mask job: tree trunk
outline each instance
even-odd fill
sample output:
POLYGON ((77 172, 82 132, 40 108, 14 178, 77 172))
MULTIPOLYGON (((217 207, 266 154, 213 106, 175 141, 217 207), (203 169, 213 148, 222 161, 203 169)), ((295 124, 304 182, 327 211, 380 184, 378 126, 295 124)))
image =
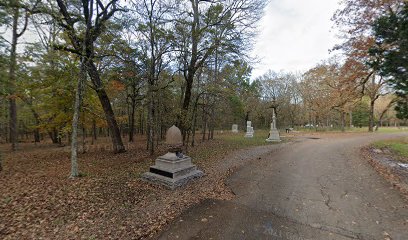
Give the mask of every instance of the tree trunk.
POLYGON ((34 141, 35 143, 39 143, 40 141, 40 133, 38 128, 34 129, 34 141))
POLYGON ((206 133, 207 127, 207 113, 206 115, 204 104, 203 107, 203 120, 202 135, 202 142, 206 141, 205 140, 206 133))
POLYGON ((194 147, 195 145, 195 135, 196 131, 197 117, 197 113, 198 103, 200 96, 200 94, 196 99, 194 106, 193 113, 193 119, 192 123, 193 121, 192 128, 192 137, 191 146, 194 147))
POLYGON ((82 126, 82 153, 86 153, 86 130, 84 126, 82 126))
POLYGON ((145 111, 143 107, 142 110, 140 118, 140 134, 143 135, 145 134, 145 111))
POLYGON ((49 131, 48 133, 51 139, 53 144, 58 144, 58 133, 55 127, 51 130, 53 131, 49 131))
POLYGON ((149 89, 149 93, 148 102, 149 100, 148 107, 148 112, 147 129, 148 135, 147 144, 147 148, 151 156, 152 155, 154 154, 154 125, 155 127, 154 120, 154 107, 153 98, 153 94, 149 89))
POLYGON ((30 109, 34 117, 35 122, 36 126, 34 130, 34 139, 35 143, 41 142, 40 141, 40 136, 39 127, 38 127, 40 123, 40 119, 39 115, 34 109, 31 105, 30 108, 30 109))
POLYGON ((92 124, 93 133, 92 140, 92 145, 97 139, 97 132, 96 121, 94 118, 92 124))
POLYGON ((135 121, 135 113, 136 103, 135 99, 132 98, 131 101, 130 111, 129 122, 129 142, 133 142, 134 141, 134 137, 135 121))
POLYGON ((209 139, 213 140, 214 138, 215 121, 215 116, 214 105, 211 110, 211 128, 210 133, 211 131, 209 139))
POLYGON ((77 159, 78 146, 77 141, 78 129, 78 125, 80 114, 83 94, 83 90, 86 79, 86 72, 85 59, 81 59, 80 73, 78 81, 74 107, 74 113, 72 123, 71 146, 71 173, 70 177, 73 178, 78 177, 79 175, 77 159))
POLYGON ((378 131, 379 126, 381 125, 382 128, 383 123, 382 125, 382 120, 385 114, 391 107, 395 102, 395 100, 392 100, 381 113, 378 120, 375 130, 376 131, 378 131))
POLYGON ((345 112, 343 111, 341 111, 341 131, 344 132, 345 132, 345 112))
POLYGON ((195 117, 194 115, 192 130, 192 139, 191 146, 194 147, 195 145, 195 136, 196 130, 197 118, 196 114, 197 116, 197 113, 194 113, 195 117))
POLYGON ((17 50, 17 43, 18 35, 17 31, 19 15, 19 10, 16 6, 13 10, 13 15, 12 38, 10 54, 9 76, 9 131, 9 135, 11 146, 11 150, 14 151, 17 149, 17 140, 18 136, 17 121, 17 117, 16 94, 16 78, 15 73, 17 64, 16 60, 17 50))
POLYGON ((369 121, 369 128, 368 130, 369 132, 373 132, 374 124, 374 108, 375 100, 371 100, 370 103, 369 121))
POLYGON ((198 68, 197 66, 198 56, 198 44, 200 36, 199 29, 199 18, 200 20, 199 11, 199 0, 190 0, 193 11, 193 20, 191 24, 191 57, 187 67, 187 72, 184 74, 186 83, 182 108, 181 116, 178 116, 178 124, 182 131, 183 135, 183 143, 184 143, 186 131, 188 129, 186 116, 188 115, 189 106, 191 101, 193 83, 195 74, 198 68))
POLYGON ((88 60, 87 69, 88 72, 92 81, 101 104, 104 111, 110 133, 111 138, 113 146, 114 153, 120 153, 126 151, 124 146, 122 140, 119 128, 111 105, 110 100, 103 86, 98 72, 92 60, 88 60))
POLYGON ((0 173, 3 169, 2 164, 2 155, 0 151, 0 173))

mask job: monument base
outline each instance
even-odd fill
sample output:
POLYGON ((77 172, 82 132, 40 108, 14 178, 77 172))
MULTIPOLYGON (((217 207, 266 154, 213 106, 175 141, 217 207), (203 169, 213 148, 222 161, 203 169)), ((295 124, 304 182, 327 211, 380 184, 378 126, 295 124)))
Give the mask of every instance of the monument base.
POLYGON ((253 133, 249 133, 247 132, 244 137, 247 138, 253 138, 253 133))
POLYGON ((268 142, 279 142, 281 141, 279 133, 280 132, 276 129, 272 130, 271 129, 269 135, 268 139, 265 140, 268 142))
POLYGON ((177 157, 175 153, 168 153, 164 155, 157 158, 154 165, 150 167, 150 171, 143 174, 142 178, 147 181, 163 185, 168 188, 173 189, 177 188, 185 184, 190 180, 194 178, 200 177, 204 175, 202 171, 198 170, 196 166, 191 163, 191 158, 187 156, 177 157))

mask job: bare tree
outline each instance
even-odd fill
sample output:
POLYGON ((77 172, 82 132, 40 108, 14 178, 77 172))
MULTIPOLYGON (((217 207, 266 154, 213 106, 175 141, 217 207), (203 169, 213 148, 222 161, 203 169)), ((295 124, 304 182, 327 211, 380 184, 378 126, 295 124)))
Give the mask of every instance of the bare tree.
POLYGON ((365 91, 370 100, 370 106, 369 104, 370 109, 369 113, 369 124, 368 131, 373 133, 374 129, 375 120, 374 117, 374 112, 375 104, 378 98, 386 94, 388 94, 384 92, 384 87, 386 84, 386 82, 384 78, 380 76, 372 75, 370 81, 367 82, 365 87, 365 91))
POLYGON ((255 24, 260 18, 266 1, 252 0, 238 0, 216 1, 190 0, 183 3, 185 8, 189 10, 183 12, 176 28, 177 34, 176 40, 178 45, 179 57, 181 64, 181 68, 185 81, 185 87, 183 92, 182 111, 178 121, 184 132, 187 128, 187 117, 192 97, 193 83, 198 69, 202 68, 209 57, 215 53, 217 49, 228 48, 230 52, 243 53, 255 29, 255 24))

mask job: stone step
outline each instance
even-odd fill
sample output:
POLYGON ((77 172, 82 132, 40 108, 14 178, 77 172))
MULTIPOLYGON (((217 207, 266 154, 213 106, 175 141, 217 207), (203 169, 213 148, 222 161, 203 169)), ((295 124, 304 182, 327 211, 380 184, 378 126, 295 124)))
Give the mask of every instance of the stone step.
POLYGON ((187 174, 193 171, 197 170, 197 168, 195 165, 191 164, 189 166, 181 167, 183 168, 172 169, 164 168, 157 165, 154 165, 150 167, 150 171, 149 172, 164 176, 170 178, 174 179, 182 176, 187 174))
POLYGON ((155 173, 149 172, 143 174, 142 178, 150 182, 158 183, 159 184, 163 185, 168 188, 173 189, 174 189, 183 185, 193 178, 197 178, 202 176, 204 175, 202 171, 196 169, 192 171, 191 171, 184 175, 176 177, 177 178, 172 178, 161 175, 155 173))

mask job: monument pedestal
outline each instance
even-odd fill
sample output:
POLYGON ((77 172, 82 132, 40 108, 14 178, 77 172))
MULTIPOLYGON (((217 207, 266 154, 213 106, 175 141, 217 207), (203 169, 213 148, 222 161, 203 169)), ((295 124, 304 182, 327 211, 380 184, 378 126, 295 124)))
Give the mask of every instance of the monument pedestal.
POLYGON ((254 131, 252 126, 251 125, 251 121, 247 121, 247 130, 245 136, 247 138, 253 138, 254 134, 254 131))
POLYGON ((269 133, 269 135, 268 139, 265 140, 268 142, 279 142, 281 141, 279 133, 280 132, 276 129, 271 129, 269 133))
POLYGON ((270 130, 268 139, 265 140, 268 142, 281 142, 279 132, 276 127, 276 121, 275 108, 272 108, 272 122, 270 126, 270 130))
POLYGON ((252 129, 248 129, 245 135, 246 138, 253 138, 254 134, 252 127, 250 128, 252 129))
POLYGON ((194 178, 203 176, 203 172, 197 169, 197 167, 191 162, 191 158, 187 156, 178 157, 175 153, 168 152, 168 153, 160 157, 155 160, 155 165, 150 167, 150 171, 143 174, 143 179, 153 182, 161 184, 171 189, 174 189, 185 184, 189 180, 194 178))

